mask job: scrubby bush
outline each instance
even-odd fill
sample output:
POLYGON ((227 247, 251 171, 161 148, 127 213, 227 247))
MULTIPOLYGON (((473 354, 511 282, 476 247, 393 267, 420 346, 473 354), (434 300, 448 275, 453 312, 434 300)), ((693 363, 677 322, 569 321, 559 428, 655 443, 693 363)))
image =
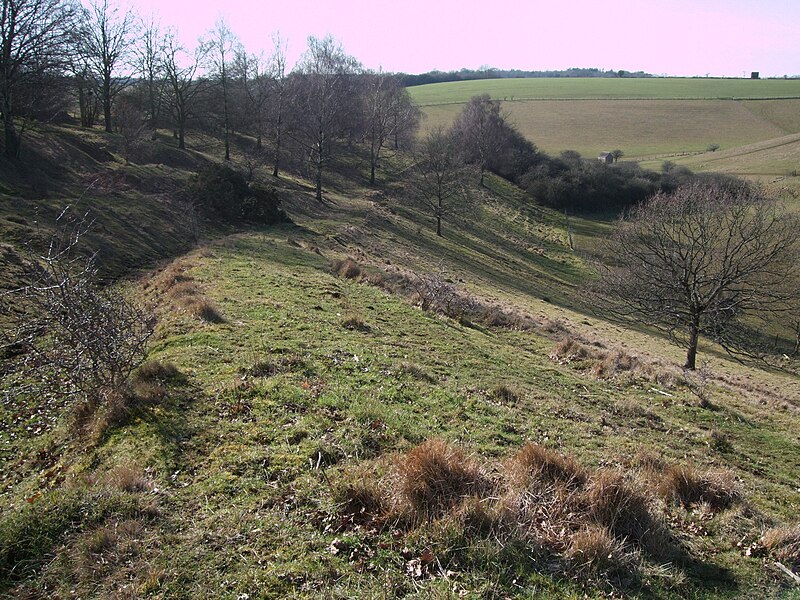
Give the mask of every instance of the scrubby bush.
POLYGON ((202 170, 190 180, 189 191, 198 209, 208 216, 217 217, 230 221, 249 221, 264 224, 271 224, 285 220, 285 215, 279 206, 281 202, 277 190, 249 183, 243 174, 225 165, 212 165, 202 170))

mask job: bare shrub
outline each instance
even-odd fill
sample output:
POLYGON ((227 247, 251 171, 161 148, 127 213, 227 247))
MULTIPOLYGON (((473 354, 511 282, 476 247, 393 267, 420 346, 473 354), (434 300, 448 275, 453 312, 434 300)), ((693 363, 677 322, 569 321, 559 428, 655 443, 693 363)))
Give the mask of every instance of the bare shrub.
POLYGON ((490 483, 479 466, 459 449, 451 446, 439 439, 434 439, 425 442, 400 457, 397 462, 398 482, 398 492, 401 500, 419 516, 428 519, 435 518, 459 503, 466 497, 484 492, 490 487, 490 483))
POLYGON ((478 304, 470 296, 460 293, 454 285, 448 281, 447 272, 443 263, 440 264, 436 272, 423 275, 413 275, 410 282, 416 296, 416 302, 423 310, 441 313, 452 318, 459 318, 477 313, 478 304))
POLYGON ((761 537, 760 542, 775 558, 794 566, 800 566, 800 524, 777 527, 767 530, 761 537))
POLYGON ((741 493, 733 474, 728 471, 709 471, 702 473, 688 465, 677 465, 665 471, 660 487, 660 492, 662 496, 669 500, 675 501, 685 507, 701 503, 707 504, 711 509, 716 511, 726 509, 740 499, 741 493))
POLYGON ((3 350, 13 346, 21 357, 20 368, 37 372, 40 390, 61 397, 78 397, 84 405, 83 410, 86 416, 113 394, 119 393, 131 374, 145 358, 146 345, 154 330, 155 319, 150 312, 114 287, 101 287, 95 253, 83 254, 80 245, 90 226, 86 216, 75 218, 65 208, 57 222, 60 228, 51 238, 44 254, 30 249, 26 266, 24 286, 0 296, 0 311, 10 317, 11 325, 0 332, 3 350))

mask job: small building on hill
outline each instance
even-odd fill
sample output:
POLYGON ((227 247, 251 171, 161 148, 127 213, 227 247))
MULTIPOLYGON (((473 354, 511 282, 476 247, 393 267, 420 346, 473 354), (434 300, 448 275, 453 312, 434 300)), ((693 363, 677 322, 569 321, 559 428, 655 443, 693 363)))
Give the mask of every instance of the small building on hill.
POLYGON ((598 160, 602 162, 607 164, 611 164, 614 162, 614 158, 612 153, 610 152, 601 152, 599 156, 598 155, 598 160))

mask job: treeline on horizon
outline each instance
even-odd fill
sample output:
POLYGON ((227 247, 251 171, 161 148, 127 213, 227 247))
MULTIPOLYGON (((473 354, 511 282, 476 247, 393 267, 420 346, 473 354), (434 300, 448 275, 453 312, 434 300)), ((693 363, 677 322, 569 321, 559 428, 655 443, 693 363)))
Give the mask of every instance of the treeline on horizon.
POLYGON ((446 72, 435 70, 420 74, 400 74, 401 81, 407 87, 438 83, 486 79, 539 78, 648 78, 655 76, 642 71, 632 72, 624 70, 607 70, 596 68, 571 68, 563 70, 529 70, 488 68, 484 69, 468 69, 464 68, 457 71, 450 71, 446 72))
MULTIPOLYGON (((462 166, 479 167, 481 176, 488 170, 522 186, 537 201, 562 210, 610 211, 630 206, 693 175, 667 164, 661 173, 643 170, 634 161, 608 165, 568 150, 555 157, 542 153, 505 120, 500 101, 478 95, 467 104, 453 129, 416 136, 422 112, 411 100, 401 76, 367 70, 334 39, 309 37, 306 51, 294 69, 287 69, 283 43, 276 39, 271 56, 250 54, 222 19, 193 48, 181 45, 175 32, 99 1, 85 9, 65 0, 21 0, 9 7, 22 12, 9 21, 16 29, 2 29, 3 63, 10 68, 0 70, 4 153, 11 165, 23 163, 19 160, 25 131, 31 121, 60 121, 91 129, 99 125, 116 140, 126 161, 153 162, 160 130, 171 130, 178 149, 190 147, 188 136, 213 135, 221 139, 226 163, 236 151, 251 176, 255 164, 270 165, 274 177, 287 167, 312 179, 317 200, 322 200, 325 172, 339 167, 338 157, 360 154, 368 159, 369 183, 374 184, 385 152, 404 151, 414 160, 406 184, 428 205, 437 221, 448 212, 442 182, 453 174, 457 187, 469 179, 462 166)), ((267 193, 257 197, 244 193, 236 209, 238 217, 273 217, 278 202, 267 193), (265 212, 263 198, 273 205, 265 212)), ((559 71, 565 76, 615 76, 597 69, 559 71)), ((221 184, 244 190, 246 186, 226 172, 221 184)), ((216 214, 226 212, 206 201, 216 214)), ((496 76, 500 71, 489 69, 481 73, 496 76)), ((550 75, 554 72, 508 72, 550 75)))

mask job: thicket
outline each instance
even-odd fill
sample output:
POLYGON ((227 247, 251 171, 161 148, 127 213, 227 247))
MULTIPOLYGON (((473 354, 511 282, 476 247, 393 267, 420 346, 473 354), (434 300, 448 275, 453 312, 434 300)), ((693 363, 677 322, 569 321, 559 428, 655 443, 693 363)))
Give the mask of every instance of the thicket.
POLYGON ((205 168, 191 178, 189 185, 189 192, 198 211, 208 217, 218 217, 228 221, 245 221, 263 224, 272 224, 285 220, 286 216, 280 207, 281 200, 276 189, 272 187, 264 187, 247 181, 244 174, 225 165, 212 165, 205 168))

